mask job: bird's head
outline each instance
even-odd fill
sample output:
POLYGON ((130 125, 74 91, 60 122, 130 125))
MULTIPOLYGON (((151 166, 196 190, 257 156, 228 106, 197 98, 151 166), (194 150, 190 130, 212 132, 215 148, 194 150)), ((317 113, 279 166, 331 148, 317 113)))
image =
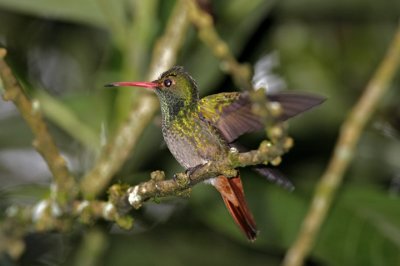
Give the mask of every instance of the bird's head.
POLYGON ((151 89, 155 91, 159 97, 161 104, 174 105, 188 105, 197 102, 199 98, 198 93, 197 85, 193 78, 180 66, 175 66, 163 73, 161 75, 158 79, 151 82, 117 82, 111 83, 106 85, 106 87, 123 87, 127 86, 142 87, 151 89))

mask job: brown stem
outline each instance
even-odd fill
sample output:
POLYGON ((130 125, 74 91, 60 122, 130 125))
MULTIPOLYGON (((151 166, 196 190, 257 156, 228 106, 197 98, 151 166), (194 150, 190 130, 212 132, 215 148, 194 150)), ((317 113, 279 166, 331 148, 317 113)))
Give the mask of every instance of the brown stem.
POLYGON ((372 78, 368 84, 363 94, 348 116, 343 125, 332 156, 328 166, 317 185, 315 194, 308 212, 304 219, 297 238, 287 253, 282 265, 291 266, 303 265, 304 260, 311 250, 321 226, 328 212, 336 192, 342 181, 344 173, 352 160, 355 152, 356 146, 362 132, 368 121, 378 105, 379 101, 388 89, 389 85, 395 74, 399 64, 400 58, 400 26, 386 54, 386 55, 372 78))

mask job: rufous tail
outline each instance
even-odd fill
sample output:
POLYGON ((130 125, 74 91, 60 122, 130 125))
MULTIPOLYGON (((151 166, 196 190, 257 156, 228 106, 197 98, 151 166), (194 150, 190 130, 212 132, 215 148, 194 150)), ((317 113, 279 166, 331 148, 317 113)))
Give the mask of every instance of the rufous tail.
POLYGON ((236 223, 241 229, 245 234, 250 241, 254 241, 257 236, 257 230, 255 222, 252 214, 248 207, 245 199, 244 192, 241 180, 239 175, 232 178, 228 178, 224 176, 220 176, 214 179, 212 183, 216 189, 220 192, 226 206, 236 223))

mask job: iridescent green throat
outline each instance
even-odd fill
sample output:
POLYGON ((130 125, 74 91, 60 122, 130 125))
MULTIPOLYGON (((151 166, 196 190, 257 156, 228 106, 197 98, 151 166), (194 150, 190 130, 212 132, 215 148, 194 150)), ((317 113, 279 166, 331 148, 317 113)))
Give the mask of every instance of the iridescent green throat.
POLYGON ((184 112, 187 111, 187 112, 197 110, 198 100, 199 102, 199 97, 196 89, 190 88, 186 89, 181 89, 179 93, 166 90, 158 89, 156 91, 158 97, 160 102, 163 122, 164 125, 168 125, 180 115, 184 112))

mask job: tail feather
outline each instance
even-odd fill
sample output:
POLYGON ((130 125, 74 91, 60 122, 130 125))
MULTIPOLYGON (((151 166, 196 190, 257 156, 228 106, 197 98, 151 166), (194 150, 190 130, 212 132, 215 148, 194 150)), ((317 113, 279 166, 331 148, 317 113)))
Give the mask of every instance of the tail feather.
POLYGON ((292 192, 295 188, 291 181, 285 177, 286 176, 282 173, 276 168, 268 167, 264 165, 257 165, 250 168, 267 179, 267 180, 276 184, 292 192))
POLYGON ((228 178, 224 176, 220 176, 216 178, 213 184, 220 193, 228 210, 238 226, 240 227, 250 241, 254 241, 257 236, 257 230, 255 222, 252 214, 248 207, 244 196, 244 192, 241 180, 239 175, 232 178, 228 178))

